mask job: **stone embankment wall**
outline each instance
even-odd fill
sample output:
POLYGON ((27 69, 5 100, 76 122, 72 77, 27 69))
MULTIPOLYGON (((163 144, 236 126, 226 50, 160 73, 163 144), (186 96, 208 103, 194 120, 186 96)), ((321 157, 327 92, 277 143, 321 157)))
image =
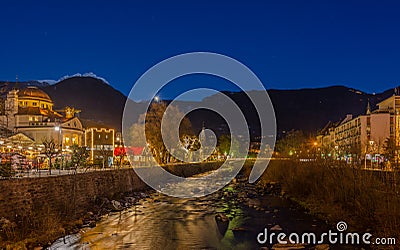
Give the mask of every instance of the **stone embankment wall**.
MULTIPOLYGON (((97 197, 106 197, 110 199, 119 194, 132 191, 141 191, 148 188, 144 182, 137 176, 133 169, 121 169, 119 170, 112 170, 96 171, 71 175, 52 176, 37 178, 24 178, 0 180, 0 218, 4 217, 10 220, 13 220, 21 216, 33 216, 37 215, 39 211, 72 217, 77 216, 89 210, 97 197)), ((220 163, 210 162, 210 163, 178 165, 164 166, 169 172, 185 177, 219 168, 220 163)))

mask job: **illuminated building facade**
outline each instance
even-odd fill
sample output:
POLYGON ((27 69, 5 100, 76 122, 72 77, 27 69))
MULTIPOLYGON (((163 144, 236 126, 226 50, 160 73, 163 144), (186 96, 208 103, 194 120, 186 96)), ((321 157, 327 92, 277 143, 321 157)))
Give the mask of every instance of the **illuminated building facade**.
POLYGON ((92 162, 97 160, 101 160, 105 158, 113 157, 114 148, 115 142, 115 130, 111 128, 96 128, 87 128, 85 131, 85 145, 90 151, 90 159, 92 162))
POLYGON ((20 90, 15 89, 10 91, 5 98, 2 113, 0 116, 0 123, 2 127, 7 129, 12 134, 21 133, 33 139, 36 144, 41 144, 46 139, 52 139, 63 149, 67 148, 73 144, 82 145, 83 127, 80 119, 73 115, 65 116, 53 110, 54 105, 52 100, 44 91, 32 86, 20 90))
POLYGON ((395 144, 396 148, 400 146, 400 96, 394 95, 377 104, 378 109, 371 111, 368 104, 366 113, 353 118, 352 115, 348 115, 341 121, 335 124, 328 124, 317 137, 318 145, 322 150, 323 154, 332 156, 359 159, 366 157, 380 156, 387 153, 387 144, 388 140, 392 140, 395 144))

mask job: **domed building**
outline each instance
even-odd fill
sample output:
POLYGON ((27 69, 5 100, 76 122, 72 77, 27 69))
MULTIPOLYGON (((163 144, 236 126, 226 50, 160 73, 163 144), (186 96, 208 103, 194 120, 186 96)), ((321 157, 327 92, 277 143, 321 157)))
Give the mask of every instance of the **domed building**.
POLYGON ((18 103, 20 107, 39 107, 43 109, 47 109, 52 110, 53 108, 53 103, 50 97, 42 90, 36 87, 30 86, 18 92, 18 103))
POLYGON ((5 99, 4 104, 3 113, 0 117, 0 121, 3 128, 7 128, 12 134, 21 134, 25 136, 27 141, 29 138, 36 144, 42 144, 43 140, 48 139, 53 139, 58 145, 64 149, 74 144, 82 145, 83 127, 81 121, 70 112, 73 108, 67 111, 65 116, 53 110, 54 104, 49 95, 42 90, 34 86, 30 86, 21 90, 13 90, 9 91, 5 99))

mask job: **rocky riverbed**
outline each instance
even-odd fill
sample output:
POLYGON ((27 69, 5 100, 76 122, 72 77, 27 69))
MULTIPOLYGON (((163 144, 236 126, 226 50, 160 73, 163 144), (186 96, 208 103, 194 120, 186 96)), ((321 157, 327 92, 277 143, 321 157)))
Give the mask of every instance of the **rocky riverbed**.
POLYGON ((328 231, 330 227, 323 221, 319 220, 308 214, 297 205, 282 196, 279 184, 271 183, 262 187, 247 183, 245 177, 240 175, 220 191, 200 198, 182 199, 167 196, 153 191, 128 194, 117 200, 109 200, 105 198, 99 198, 96 202, 98 213, 89 212, 83 220, 84 227, 80 228, 79 232, 59 239, 51 245, 48 249, 118 249, 122 248, 129 249, 336 249, 326 244, 314 245, 288 244, 278 244, 276 239, 271 243, 260 244, 257 240, 257 236, 267 228, 271 232, 278 233, 282 232, 291 233, 313 232, 317 234, 328 231))

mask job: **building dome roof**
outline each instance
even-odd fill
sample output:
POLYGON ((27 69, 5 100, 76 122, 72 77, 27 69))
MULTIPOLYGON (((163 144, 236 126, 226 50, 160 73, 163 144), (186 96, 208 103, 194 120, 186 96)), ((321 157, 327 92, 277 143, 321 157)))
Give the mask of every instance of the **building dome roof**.
POLYGON ((52 101, 48 94, 38 88, 34 86, 28 86, 27 88, 20 90, 18 94, 19 98, 38 99, 45 101, 52 102, 52 101))

